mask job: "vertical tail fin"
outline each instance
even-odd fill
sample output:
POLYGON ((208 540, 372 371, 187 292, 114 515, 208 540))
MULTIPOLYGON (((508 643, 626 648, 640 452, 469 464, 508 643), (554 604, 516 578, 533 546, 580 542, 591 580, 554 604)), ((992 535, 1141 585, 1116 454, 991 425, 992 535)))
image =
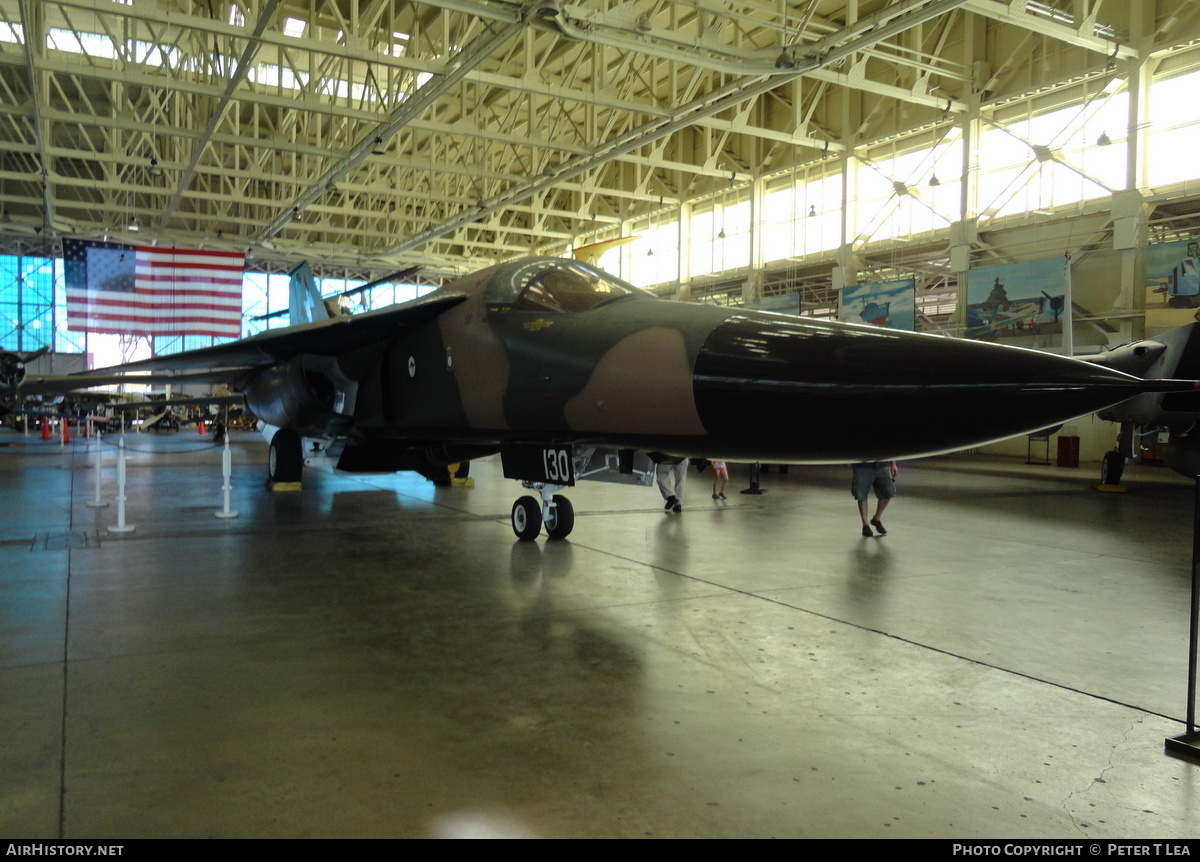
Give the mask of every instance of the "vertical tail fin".
POLYGON ((331 318, 329 312, 320 294, 310 267, 307 261, 301 261, 288 272, 290 283, 289 318, 290 325, 315 322, 331 318))

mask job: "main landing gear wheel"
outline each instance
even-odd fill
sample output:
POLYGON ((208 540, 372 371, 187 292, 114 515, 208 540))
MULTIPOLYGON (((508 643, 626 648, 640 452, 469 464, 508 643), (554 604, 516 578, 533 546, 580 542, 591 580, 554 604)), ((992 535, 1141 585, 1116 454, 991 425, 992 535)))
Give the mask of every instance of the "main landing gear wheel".
POLYGON ((511 515, 511 523, 515 534, 521 541, 529 541, 535 539, 541 531, 542 522, 541 507, 537 499, 531 496, 525 496, 518 499, 514 504, 511 515))
POLYGON ((552 499, 554 504, 550 511, 550 515, 545 522, 547 532, 549 539, 563 539, 573 530, 574 518, 573 506, 566 497, 559 495, 554 495, 552 499))
POLYGON ((272 483, 296 483, 301 482, 303 467, 302 439, 293 429, 281 429, 272 436, 269 452, 269 478, 272 483))

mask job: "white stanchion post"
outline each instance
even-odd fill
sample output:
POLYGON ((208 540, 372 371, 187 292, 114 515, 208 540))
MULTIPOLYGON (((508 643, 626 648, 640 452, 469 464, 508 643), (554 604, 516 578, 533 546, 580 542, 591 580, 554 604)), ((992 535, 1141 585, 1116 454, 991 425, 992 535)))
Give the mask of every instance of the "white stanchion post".
POLYGON ((121 533, 130 532, 135 529, 134 525, 128 525, 125 521, 125 505, 127 497, 125 493, 126 479, 126 465, 124 441, 124 433, 122 429, 122 435, 119 441, 118 448, 117 477, 117 502, 118 524, 107 529, 109 533, 121 533))
POLYGON ((100 442, 100 436, 96 427, 89 419, 89 432, 93 438, 93 448, 95 483, 94 499, 86 505, 95 508, 108 507, 109 503, 101 499, 102 453, 100 442))
POLYGON ((217 518, 233 518, 238 516, 239 512, 230 510, 231 481, 231 452, 228 431, 226 427, 224 445, 222 455, 223 485, 223 509, 214 513, 217 518))

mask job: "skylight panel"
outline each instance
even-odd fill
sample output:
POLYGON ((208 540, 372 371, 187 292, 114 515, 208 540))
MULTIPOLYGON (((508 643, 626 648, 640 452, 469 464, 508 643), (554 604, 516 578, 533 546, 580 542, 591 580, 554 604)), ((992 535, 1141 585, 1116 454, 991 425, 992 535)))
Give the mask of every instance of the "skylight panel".
POLYGON ((294 38, 299 38, 303 36, 307 26, 307 22, 293 17, 287 17, 284 22, 283 31, 284 35, 294 38))
POLYGON ((407 52, 410 35, 402 32, 395 31, 391 34, 392 40, 390 47, 384 49, 383 53, 398 57, 403 57, 407 52))

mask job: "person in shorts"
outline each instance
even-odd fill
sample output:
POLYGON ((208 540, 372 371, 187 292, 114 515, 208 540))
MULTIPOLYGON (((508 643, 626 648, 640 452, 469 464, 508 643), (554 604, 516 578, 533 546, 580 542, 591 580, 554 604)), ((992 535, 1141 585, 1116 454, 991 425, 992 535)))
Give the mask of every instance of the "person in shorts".
POLYGON ((714 473, 712 499, 717 500, 725 500, 726 496, 725 491, 728 485, 729 478, 726 462, 722 461, 712 461, 711 463, 714 473))
POLYGON ((895 481, 898 471, 895 462, 884 461, 862 462, 852 465, 852 493, 857 503, 862 524, 862 536, 872 537, 872 525, 880 536, 886 535, 887 531, 881 522, 881 516, 890 501, 895 495, 895 481), (868 496, 873 489, 876 499, 876 509, 873 517, 868 520, 868 496))

